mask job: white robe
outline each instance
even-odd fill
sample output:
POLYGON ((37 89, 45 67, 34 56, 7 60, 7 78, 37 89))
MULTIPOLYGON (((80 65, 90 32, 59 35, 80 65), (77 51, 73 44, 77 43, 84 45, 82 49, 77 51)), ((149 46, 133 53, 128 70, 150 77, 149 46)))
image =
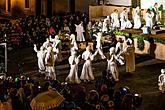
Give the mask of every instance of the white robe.
POLYGON ((106 20, 104 20, 102 30, 102 32, 108 32, 108 24, 106 20))
POLYGON ((45 69, 45 62, 44 61, 46 52, 44 51, 40 51, 42 50, 38 51, 36 46, 35 45, 34 50, 37 54, 38 60, 38 64, 39 72, 41 72, 45 71, 46 67, 45 69))
POLYGON ((124 10, 120 15, 121 26, 121 30, 125 29, 126 28, 131 28, 132 26, 132 25, 128 18, 128 15, 124 10))
POLYGON ((83 27, 81 23, 78 25, 75 24, 76 28, 77 37, 77 41, 81 41, 79 42, 84 41, 85 41, 85 38, 83 34, 85 32, 83 27))
POLYGON ((153 26, 152 15, 153 14, 147 13, 146 12, 145 17, 146 27, 149 27, 151 30, 153 26))
POLYGON ((107 60, 108 63, 107 68, 107 72, 110 72, 115 80, 115 81, 119 81, 119 74, 117 65, 116 61, 116 57, 115 54, 112 54, 110 60, 107 60))
POLYGON ((78 69, 79 57, 74 56, 76 55, 71 55, 69 58, 70 69, 70 73, 69 74, 65 80, 69 83, 75 83, 79 84, 81 82, 79 78, 78 77, 78 69))
POLYGON ((159 89, 160 91, 165 92, 165 74, 160 74, 162 75, 159 75, 158 79, 158 83, 159 89))
POLYGON ((54 38, 52 46, 53 48, 53 52, 55 53, 54 56, 54 60, 57 61, 62 61, 61 49, 60 45, 61 47, 60 43, 61 45, 61 40, 55 39, 54 38))
POLYGON ((81 79, 85 81, 95 80, 94 79, 94 77, 92 69, 92 65, 91 61, 92 61, 94 57, 90 51, 85 51, 84 53, 83 51, 82 58, 83 59, 85 60, 82 70, 82 72, 80 78, 81 79))
POLYGON ((118 57, 117 60, 120 64, 120 65, 124 65, 124 59, 123 55, 120 54, 123 52, 123 43, 117 42, 115 49, 115 52, 118 57))
POLYGON ((111 15, 111 18, 112 28, 119 28, 120 27, 119 18, 119 14, 115 12, 114 11, 111 15))
POLYGON ((136 29, 139 29, 141 26, 140 13, 139 9, 135 9, 134 14, 134 27, 132 28, 136 29))

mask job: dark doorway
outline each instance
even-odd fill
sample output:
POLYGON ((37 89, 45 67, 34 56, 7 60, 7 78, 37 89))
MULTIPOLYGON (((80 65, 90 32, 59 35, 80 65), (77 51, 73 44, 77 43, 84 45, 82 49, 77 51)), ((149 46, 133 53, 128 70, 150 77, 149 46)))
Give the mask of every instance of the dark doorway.
POLYGON ((36 0, 36 16, 39 16, 41 13, 41 0, 36 0))
POLYGON ((69 0, 69 11, 71 12, 75 12, 75 0, 69 0))
POLYGON ((52 0, 47 0, 47 16, 50 17, 52 16, 52 0))

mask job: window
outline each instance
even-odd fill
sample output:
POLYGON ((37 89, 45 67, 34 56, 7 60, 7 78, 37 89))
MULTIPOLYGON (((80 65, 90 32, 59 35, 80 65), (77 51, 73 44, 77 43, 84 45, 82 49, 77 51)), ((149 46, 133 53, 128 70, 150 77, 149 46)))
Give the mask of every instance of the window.
POLYGON ((29 0, 25 0, 25 8, 29 8, 29 4, 31 4, 29 2, 31 1, 29 0))

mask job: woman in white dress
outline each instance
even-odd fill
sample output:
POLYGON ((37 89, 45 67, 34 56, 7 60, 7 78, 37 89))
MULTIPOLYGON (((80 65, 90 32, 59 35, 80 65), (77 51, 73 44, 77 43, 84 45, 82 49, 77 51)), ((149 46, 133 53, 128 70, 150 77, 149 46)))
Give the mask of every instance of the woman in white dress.
POLYGON ((112 14, 111 13, 111 18, 112 28, 115 29, 120 27, 119 18, 118 10, 116 8, 112 14))
POLYGON ((70 35, 71 45, 73 46, 72 49, 74 47, 77 51, 78 49, 78 45, 77 47, 76 39, 74 34, 72 34, 70 35))
POLYGON ((96 49, 96 54, 99 53, 102 59, 105 59, 106 58, 104 54, 103 53, 102 46, 101 42, 102 34, 101 32, 98 32, 96 36, 94 33, 94 35, 96 38, 96 43, 97 41, 96 47, 97 51, 96 49))
POLYGON ((115 81, 119 81, 119 73, 117 65, 117 59, 116 61, 117 58, 115 54, 115 48, 113 47, 110 48, 110 54, 109 52, 110 57, 111 58, 107 59, 108 64, 107 67, 107 72, 112 74, 113 77, 115 81))
POLYGON ((140 13, 140 11, 139 6, 135 8, 137 9, 134 10, 134 27, 132 28, 136 29, 139 29, 141 26, 140 13))
POLYGON ((84 82, 94 80, 94 77, 92 69, 92 65, 91 61, 94 59, 94 55, 92 55, 91 51, 90 53, 90 48, 88 45, 86 48, 86 52, 85 50, 82 55, 82 59, 85 60, 82 70, 82 72, 80 78, 82 80, 84 80, 84 82))
POLYGON ((44 47, 42 46, 41 45, 40 50, 37 50, 36 44, 34 44, 34 50, 37 54, 38 60, 38 65, 39 71, 40 73, 44 73, 46 68, 45 67, 45 62, 44 62, 46 51, 44 51, 44 47))
POLYGON ((161 73, 158 78, 158 83, 159 89, 163 94, 165 91, 165 69, 161 69, 161 73))
POLYGON ((132 26, 131 22, 129 21, 128 16, 127 9, 125 7, 120 15, 121 26, 121 30, 125 29, 126 28, 131 28, 132 26))
POLYGON ((145 16, 146 27, 148 28, 148 32, 151 28, 152 30, 153 25, 153 21, 152 20, 153 16, 150 10, 151 9, 147 9, 145 16))
POLYGON ((77 41, 81 42, 84 41, 85 41, 84 33, 85 31, 84 32, 83 22, 81 21, 82 22, 78 25, 75 24, 76 28, 77 37, 77 41))
POLYGON ((70 73, 69 74, 65 80, 69 83, 75 83, 79 84, 81 82, 79 78, 78 77, 78 66, 80 55, 77 57, 77 55, 75 54, 77 54, 75 50, 74 52, 72 52, 70 57, 69 58, 70 69, 70 73))

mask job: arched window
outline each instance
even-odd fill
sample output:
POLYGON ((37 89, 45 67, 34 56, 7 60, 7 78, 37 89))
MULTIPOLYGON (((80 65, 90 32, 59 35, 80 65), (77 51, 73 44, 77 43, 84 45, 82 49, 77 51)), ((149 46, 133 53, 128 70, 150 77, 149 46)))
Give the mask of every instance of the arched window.
POLYGON ((30 6, 30 0, 25 0, 25 8, 29 8, 30 6))

